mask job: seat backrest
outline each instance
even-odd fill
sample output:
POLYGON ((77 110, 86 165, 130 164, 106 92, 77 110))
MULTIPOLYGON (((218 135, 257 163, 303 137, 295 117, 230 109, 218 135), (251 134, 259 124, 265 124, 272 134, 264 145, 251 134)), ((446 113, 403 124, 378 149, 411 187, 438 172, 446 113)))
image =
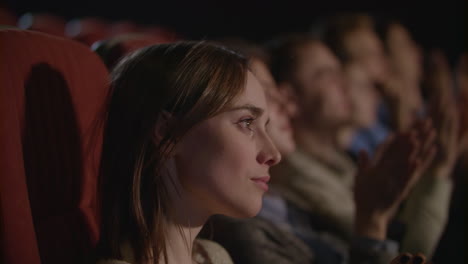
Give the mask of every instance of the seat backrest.
POLYGON ((97 18, 89 17, 87 18, 75 19, 68 22, 66 26, 66 35, 67 37, 83 43, 90 46, 97 41, 103 40, 108 38, 110 33, 110 25, 107 21, 97 18))
POLYGON ((65 35, 65 31, 66 21, 61 17, 55 15, 44 13, 26 13, 21 16, 18 20, 17 26, 22 29, 26 30, 30 30, 37 31, 53 35, 62 37, 65 35))
POLYGON ((98 226, 96 196, 97 174, 98 163, 102 141, 102 129, 95 125, 97 115, 103 107, 108 88, 108 72, 99 58, 85 46, 77 42, 37 32, 9 29, 0 30, 0 83, 0 205, 1 263, 20 264, 27 263, 31 264, 82 263, 98 240, 98 226))
POLYGON ((180 41, 184 39, 180 34, 174 31, 164 27, 160 26, 153 25, 151 26, 142 27, 141 32, 152 36, 159 39, 161 43, 168 43, 180 41))
POLYGON ((135 33, 139 32, 139 25, 129 20, 120 20, 122 21, 117 21, 112 23, 110 29, 110 36, 113 37, 118 36, 124 34, 128 34, 135 33))
POLYGON ((131 34, 125 34, 114 37, 101 42, 95 43, 92 48, 101 58, 104 62, 110 71, 124 56, 125 56, 138 49, 148 46, 162 43, 166 43, 161 38, 146 34, 138 33, 131 34))

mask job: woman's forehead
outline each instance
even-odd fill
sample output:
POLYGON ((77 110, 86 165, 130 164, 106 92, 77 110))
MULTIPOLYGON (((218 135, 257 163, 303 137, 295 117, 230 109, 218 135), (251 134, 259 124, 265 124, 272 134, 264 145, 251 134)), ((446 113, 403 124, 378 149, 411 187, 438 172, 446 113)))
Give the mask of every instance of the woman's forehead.
POLYGON ((264 89, 254 75, 250 72, 248 72, 247 79, 245 86, 241 93, 232 101, 230 109, 237 108, 242 106, 249 105, 262 110, 263 111, 267 111, 266 95, 264 89))

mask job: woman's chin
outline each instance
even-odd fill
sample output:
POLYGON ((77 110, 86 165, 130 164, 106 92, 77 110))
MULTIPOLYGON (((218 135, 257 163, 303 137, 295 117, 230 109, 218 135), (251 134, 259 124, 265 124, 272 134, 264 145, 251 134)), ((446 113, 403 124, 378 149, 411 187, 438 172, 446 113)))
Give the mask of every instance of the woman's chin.
POLYGON ((262 201, 258 202, 251 202, 250 204, 240 207, 237 208, 228 212, 223 213, 223 215, 235 218, 250 218, 254 217, 260 212, 262 205, 262 201))

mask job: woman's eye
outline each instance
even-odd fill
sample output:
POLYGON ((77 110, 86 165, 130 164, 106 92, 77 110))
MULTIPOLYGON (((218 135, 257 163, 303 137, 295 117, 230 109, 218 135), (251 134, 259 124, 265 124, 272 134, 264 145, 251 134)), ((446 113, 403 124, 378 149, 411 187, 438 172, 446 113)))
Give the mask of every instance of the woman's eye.
POLYGON ((246 119, 242 119, 239 123, 242 127, 250 130, 253 131, 253 130, 251 126, 253 123, 255 119, 253 118, 244 118, 246 119))

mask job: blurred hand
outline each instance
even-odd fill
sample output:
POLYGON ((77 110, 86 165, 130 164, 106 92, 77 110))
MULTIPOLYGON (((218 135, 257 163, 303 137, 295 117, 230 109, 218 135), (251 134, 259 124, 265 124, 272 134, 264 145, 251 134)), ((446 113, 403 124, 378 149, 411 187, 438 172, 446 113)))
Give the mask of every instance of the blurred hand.
POLYGON ((373 161, 370 161, 368 156, 365 152, 360 154, 359 167, 355 182, 354 195, 356 206, 356 234, 381 240, 385 239, 387 225, 400 204, 407 196, 410 191, 434 158, 436 151, 434 144, 435 134, 430 119, 424 120, 417 120, 411 128, 406 132, 399 133, 391 137, 383 144, 379 148, 373 161))
POLYGON ((393 260, 390 264, 423 264, 427 263, 426 261, 426 257, 422 254, 417 254, 413 255, 408 253, 405 253, 401 254, 393 260))
POLYGON ((408 129, 415 120, 423 107, 423 101, 420 89, 420 87, 416 84, 409 83, 395 76, 388 79, 383 88, 386 100, 387 103, 391 112, 391 126, 397 131, 404 131, 408 129))
POLYGON ((427 74, 424 81, 429 91, 431 98, 438 97, 443 97, 439 100, 450 100, 446 97, 453 97, 453 83, 451 70, 448 62, 446 57, 441 50, 435 50, 430 53, 429 59, 429 63, 428 67, 427 74))
POLYGON ((460 92, 459 111, 460 121, 460 125, 459 142, 460 140, 459 149, 459 153, 468 151, 468 54, 466 53, 460 57, 457 68, 457 79, 458 91, 460 92))
POLYGON ((432 67, 431 83, 428 84, 430 88, 431 92, 429 103, 429 114, 433 121, 434 127, 437 132, 437 136, 436 141, 438 150, 434 162, 431 167, 436 173, 435 175, 439 177, 449 177, 457 159, 459 150, 459 126, 460 120, 456 101, 453 92, 453 83, 449 65, 444 55, 440 52, 434 52, 431 57, 432 67))

